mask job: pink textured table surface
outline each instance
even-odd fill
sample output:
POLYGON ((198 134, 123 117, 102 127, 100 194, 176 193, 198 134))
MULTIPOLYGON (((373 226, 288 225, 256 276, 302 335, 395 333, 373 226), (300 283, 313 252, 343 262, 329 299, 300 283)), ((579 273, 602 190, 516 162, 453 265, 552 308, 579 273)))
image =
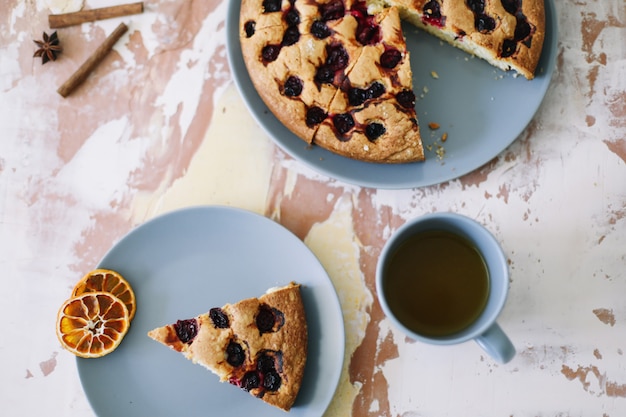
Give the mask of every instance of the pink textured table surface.
POLYGON ((362 188, 319 175, 279 150, 252 119, 233 84, 226 54, 225 19, 228 1, 147 1, 144 13, 57 30, 64 49, 58 60, 42 66, 32 41, 48 30, 47 14, 117 4, 111 1, 49 0, 32 1, 0 0, 0 266, 0 329, 0 375, 2 416, 94 416, 79 382, 74 356, 62 349, 53 331, 57 310, 78 278, 94 267, 110 247, 134 227, 162 213, 191 205, 218 204, 244 208, 271 217, 295 233, 320 259, 336 287, 342 305, 346 330, 346 359, 339 387, 326 416, 591 416, 620 417, 626 414, 626 40, 626 8, 623 0, 556 1, 559 29, 557 66, 551 86, 535 118, 515 142, 486 165, 457 180, 425 188, 393 191, 362 188), (472 342, 444 349, 409 341, 386 320, 375 297, 374 272, 379 252, 389 235, 409 218, 434 211, 456 211, 478 220, 494 233, 507 253, 511 274, 510 295, 500 320, 519 352, 509 364, 497 365, 472 342), (56 90, 122 20, 130 29, 84 84, 64 100, 56 90))

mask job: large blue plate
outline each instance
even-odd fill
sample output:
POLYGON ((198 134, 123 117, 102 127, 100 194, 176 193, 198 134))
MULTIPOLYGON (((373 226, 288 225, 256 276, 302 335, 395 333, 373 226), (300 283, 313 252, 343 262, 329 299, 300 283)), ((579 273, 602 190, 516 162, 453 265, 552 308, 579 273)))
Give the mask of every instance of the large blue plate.
POLYGON ((451 180, 477 169, 498 155, 518 137, 535 115, 548 89, 555 66, 557 51, 557 19, 553 0, 545 0, 546 16, 546 37, 536 77, 532 81, 495 69, 481 59, 474 58, 407 24, 403 26, 413 68, 415 93, 418 97, 416 107, 426 149, 426 162, 398 165, 372 164, 342 157, 316 146, 311 147, 292 133, 273 116, 254 88, 242 58, 238 25, 239 21, 240 1, 230 0, 227 18, 227 49, 234 80, 253 117, 279 146, 291 156, 326 176, 361 186, 392 189, 411 188, 432 185, 451 180), (442 159, 437 153, 437 139, 444 131, 448 133, 448 139, 444 144, 445 154, 442 159), (427 126, 431 121, 441 125, 437 137, 432 136, 427 126), (431 76, 432 70, 438 74, 437 80, 431 76))
POLYGON ((117 417, 228 416, 285 417, 283 411, 266 404, 236 387, 219 382, 217 376, 149 338, 146 333, 153 328, 206 312, 212 307, 263 294, 267 289, 294 281, 301 283, 309 331, 309 353, 301 390, 290 415, 301 417, 321 417, 329 404, 337 386, 343 365, 345 341, 341 308, 333 285, 323 267, 302 241, 280 225, 260 215, 237 209, 210 206, 185 209, 158 217, 133 230, 110 250, 98 266, 118 271, 130 282, 136 293, 137 311, 127 335, 115 351, 99 359, 77 359, 78 370, 84 390, 93 409, 99 417, 117 417))

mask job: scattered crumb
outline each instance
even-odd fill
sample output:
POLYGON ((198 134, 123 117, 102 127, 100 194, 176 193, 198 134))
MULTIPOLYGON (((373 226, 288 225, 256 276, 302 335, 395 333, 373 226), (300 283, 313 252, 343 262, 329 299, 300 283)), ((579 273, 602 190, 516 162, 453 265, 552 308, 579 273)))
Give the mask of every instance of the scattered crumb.
POLYGON ((424 86, 423 89, 423 93, 426 94, 430 91, 429 90, 427 86, 424 86))
POLYGON ((426 150, 430 152, 434 152, 438 160, 443 164, 443 160, 447 151, 443 145, 448 139, 448 133, 444 132, 440 135, 436 134, 435 131, 440 128, 439 124, 431 121, 428 125, 431 131, 429 136, 433 139, 433 143, 425 146, 426 150))
POLYGON ((438 146, 436 150, 436 153, 439 160, 442 160, 445 155, 445 148, 442 146, 438 146))
POLYGON ((438 73, 435 71, 431 71, 431 74, 432 78, 437 79, 439 78, 438 73))

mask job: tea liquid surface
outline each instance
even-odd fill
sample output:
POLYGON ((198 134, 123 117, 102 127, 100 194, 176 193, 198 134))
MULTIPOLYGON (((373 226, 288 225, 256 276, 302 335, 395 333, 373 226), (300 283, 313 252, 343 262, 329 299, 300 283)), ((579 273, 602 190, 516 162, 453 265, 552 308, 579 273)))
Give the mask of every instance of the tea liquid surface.
POLYGON ((450 335, 462 330, 474 322, 485 308, 489 293, 489 282, 488 271, 482 256, 470 241, 451 232, 440 230, 421 232, 408 238, 392 255, 387 265, 384 289, 391 310, 404 325, 419 334, 430 337, 438 337, 450 335))

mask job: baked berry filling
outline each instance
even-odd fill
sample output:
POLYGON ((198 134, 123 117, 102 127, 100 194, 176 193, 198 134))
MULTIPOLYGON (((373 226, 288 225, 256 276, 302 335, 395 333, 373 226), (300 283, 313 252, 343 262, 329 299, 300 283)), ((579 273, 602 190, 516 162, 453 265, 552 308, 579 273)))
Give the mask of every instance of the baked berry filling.
POLYGON ((290 7, 284 12, 283 17, 288 26, 284 33, 283 38, 281 44, 283 46, 289 46, 295 44, 300 38, 300 33, 298 27, 299 22, 300 24, 300 16, 298 11, 297 11, 292 3, 290 7))
POLYGON ((529 37, 532 31, 532 28, 530 24, 524 16, 516 16, 516 27, 514 33, 514 40, 518 42, 522 41, 529 37))
POLYGON ((255 395, 262 397, 265 393, 267 391, 273 392, 278 391, 282 383, 282 379, 278 373, 274 371, 271 371, 265 374, 262 374, 256 371, 249 371, 240 379, 233 377, 229 379, 230 383, 239 387, 246 391, 250 391, 257 388, 263 389, 255 395))
POLYGON ((363 89, 354 87, 348 88, 348 101, 351 106, 358 106, 362 104, 368 100, 380 97, 385 91, 384 85, 377 81, 370 85, 367 89, 363 89))
POLYGON ((316 73, 314 79, 318 84, 326 83, 328 84, 332 84, 334 80, 335 72, 327 65, 323 65, 316 69, 316 73))
POLYGON ((513 15, 515 15, 521 6, 521 0, 501 0, 502 5, 505 10, 509 13, 513 15))
POLYGON ((441 7, 438 1, 434 0, 430 0, 423 7, 423 13, 422 20, 425 24, 429 24, 437 27, 442 29, 445 25, 445 17, 441 13, 441 7))
POLYGON ((344 69, 348 66, 349 60, 349 56, 342 44, 338 43, 336 44, 328 45, 326 48, 326 55, 327 53, 326 64, 334 71, 340 71, 344 69))
POLYGON ((264 64, 275 61, 277 59, 281 49, 281 45, 266 45, 266 46, 262 48, 262 53, 261 53, 264 64))
POLYGON ((490 32, 494 30, 496 25, 495 19, 489 16, 485 12, 485 0, 466 0, 466 3, 474 15, 474 23, 475 29, 481 33, 486 33, 490 32))
POLYGON ((281 10, 281 0, 264 0, 262 4, 263 9, 263 13, 269 13, 276 12, 281 10))
POLYGON ((323 21, 327 21, 334 20, 341 18, 345 15, 345 8, 344 4, 342 0, 331 0, 330 2, 323 4, 318 5, 318 10, 321 17, 323 21))
POLYGON ((467 5, 474 14, 479 14, 484 12, 484 6, 485 8, 484 0, 466 0, 467 5))
POLYGON ((256 367, 257 370, 262 373, 266 373, 276 369, 280 369, 282 366, 282 353, 275 351, 265 350, 258 355, 256 367))
POLYGON ((402 59, 402 53, 394 48, 387 48, 383 53, 380 58, 380 63, 383 68, 390 69, 394 68, 399 64, 402 59))
POLYGON ((212 308, 209 312, 209 316, 211 319, 215 328, 220 328, 224 329, 229 327, 229 319, 227 315, 223 312, 221 308, 212 308))
POLYGON ((289 76, 285 82, 283 90, 284 94, 289 97, 295 97, 300 95, 303 89, 303 85, 302 81, 299 77, 295 76, 289 76))
POLYGON ((284 316, 282 312, 265 304, 261 304, 257 313, 255 320, 258 329, 260 334, 274 332, 281 328, 284 323, 284 316))
POLYGON ((299 30, 297 26, 290 26, 285 30, 281 44, 281 46, 290 46, 296 43, 297 43, 300 38, 300 34, 299 30))
POLYGON ((502 46, 502 50, 500 56, 504 58, 509 57, 510 57, 516 52, 517 48, 517 42, 511 39, 505 39, 503 42, 502 46))
POLYGON ((173 326, 178 338, 182 342, 187 344, 191 344, 193 340, 196 336, 198 332, 198 324, 196 319, 181 320, 178 320, 173 326))
POLYGON ((310 31, 312 35, 318 39, 324 39, 329 36, 330 36, 332 32, 331 31, 328 27, 325 22, 318 20, 316 20, 311 24, 310 31))
POLYGON ((488 33, 494 30, 496 25, 495 19, 485 14, 480 14, 475 17, 475 29, 481 33, 488 33))
POLYGON ((505 39, 503 42, 502 49, 500 55, 502 57, 510 57, 517 51, 518 43, 522 43, 531 48, 532 36, 535 30, 534 26, 529 23, 522 11, 522 0, 502 0, 502 4, 506 11, 516 17, 516 25, 513 39, 505 39))
POLYGON ((414 108, 416 98, 414 93, 410 90, 403 90, 396 95, 396 99, 399 104, 403 107, 409 109, 414 108))
POLYGON ((358 106, 362 104, 366 101, 367 97, 367 92, 365 89, 357 88, 350 88, 348 91, 348 100, 350 105, 353 106, 358 106))
POLYGON ((370 99, 377 98, 383 95, 386 91, 385 86, 381 83, 377 81, 370 85, 367 90, 367 98, 370 99))
POLYGON ((327 113, 320 107, 315 106, 307 109, 306 118, 305 122, 308 127, 311 128, 323 122, 327 118, 327 113))
POLYGON ((255 28, 256 22, 253 20, 249 20, 251 21, 247 21, 244 25, 244 29, 246 34, 247 39, 253 36, 255 32, 255 28))
POLYGON ((226 360, 231 366, 235 367, 239 367, 244 363, 245 359, 245 353, 242 347, 238 342, 230 341, 226 349, 226 360))
POLYGON ((256 323, 257 327, 261 333, 265 333, 269 332, 273 329, 275 321, 275 316, 271 308, 265 304, 260 307, 256 317, 256 323))
POLYGON ((298 11, 294 7, 290 7, 284 14, 284 19, 288 26, 294 26, 299 24, 300 22, 300 15, 298 11))
POLYGON ((356 37, 357 41, 363 45, 371 45, 379 42, 381 38, 380 29, 378 25, 375 21, 375 17, 368 14, 366 2, 362 1, 357 1, 350 11, 350 13, 357 21, 356 37))
MULTIPOLYGON (((375 22, 375 18, 367 13, 367 4, 363 1, 357 1, 349 12, 357 20, 357 26, 355 36, 358 41, 363 45, 370 45, 379 42, 381 37, 379 27, 375 22)), ((323 39, 330 35, 330 29, 326 26, 326 22, 343 18, 346 14, 345 5, 343 0, 331 0, 330 2, 318 5, 318 11, 321 19, 314 22, 311 27, 311 33, 319 39, 323 39)))
POLYGON ((375 140, 386 132, 386 129, 383 124, 376 122, 374 122, 367 125, 365 130, 365 134, 368 139, 368 140, 373 141, 375 140))
POLYGON ((261 398, 267 391, 274 392, 280 388, 282 381, 280 374, 282 367, 282 352, 266 350, 259 353, 256 361, 256 365, 254 369, 248 368, 240 379, 235 375, 231 375, 229 382, 234 385, 236 385, 246 391, 250 391, 258 388, 260 390, 254 394, 261 398))
POLYGON ((258 372, 254 371, 247 371, 244 375, 241 381, 240 386, 243 390, 248 391, 257 388, 261 385, 261 377, 258 372))
POLYGON ((319 84, 325 83, 332 84, 335 80, 335 76, 340 76, 342 71, 348 66, 349 60, 349 55, 341 43, 335 43, 326 46, 326 59, 324 64, 317 68, 314 79, 319 84))
POLYGON ((276 391, 281 387, 282 380, 279 374, 275 371, 269 371, 264 375, 263 382, 263 387, 268 391, 276 391))
POLYGON ((332 117, 333 125, 338 133, 341 135, 344 135, 352 129, 355 125, 355 121, 350 113, 343 113, 341 114, 337 114, 332 117))
MULTIPOLYGON (((300 38, 300 32, 298 26, 300 22, 300 16, 293 3, 288 10, 284 12, 283 17, 288 26, 283 34, 283 37, 279 45, 267 45, 262 48, 261 55, 262 60, 265 65, 276 60, 277 59, 282 48, 296 44, 300 38)), ((265 12, 271 11, 272 12, 280 10, 280 0, 264 0, 263 5, 265 12)), ((254 21, 251 29, 244 25, 244 29, 248 37, 252 36, 254 33, 254 21), (249 35, 249 28, 251 32, 249 35)))

